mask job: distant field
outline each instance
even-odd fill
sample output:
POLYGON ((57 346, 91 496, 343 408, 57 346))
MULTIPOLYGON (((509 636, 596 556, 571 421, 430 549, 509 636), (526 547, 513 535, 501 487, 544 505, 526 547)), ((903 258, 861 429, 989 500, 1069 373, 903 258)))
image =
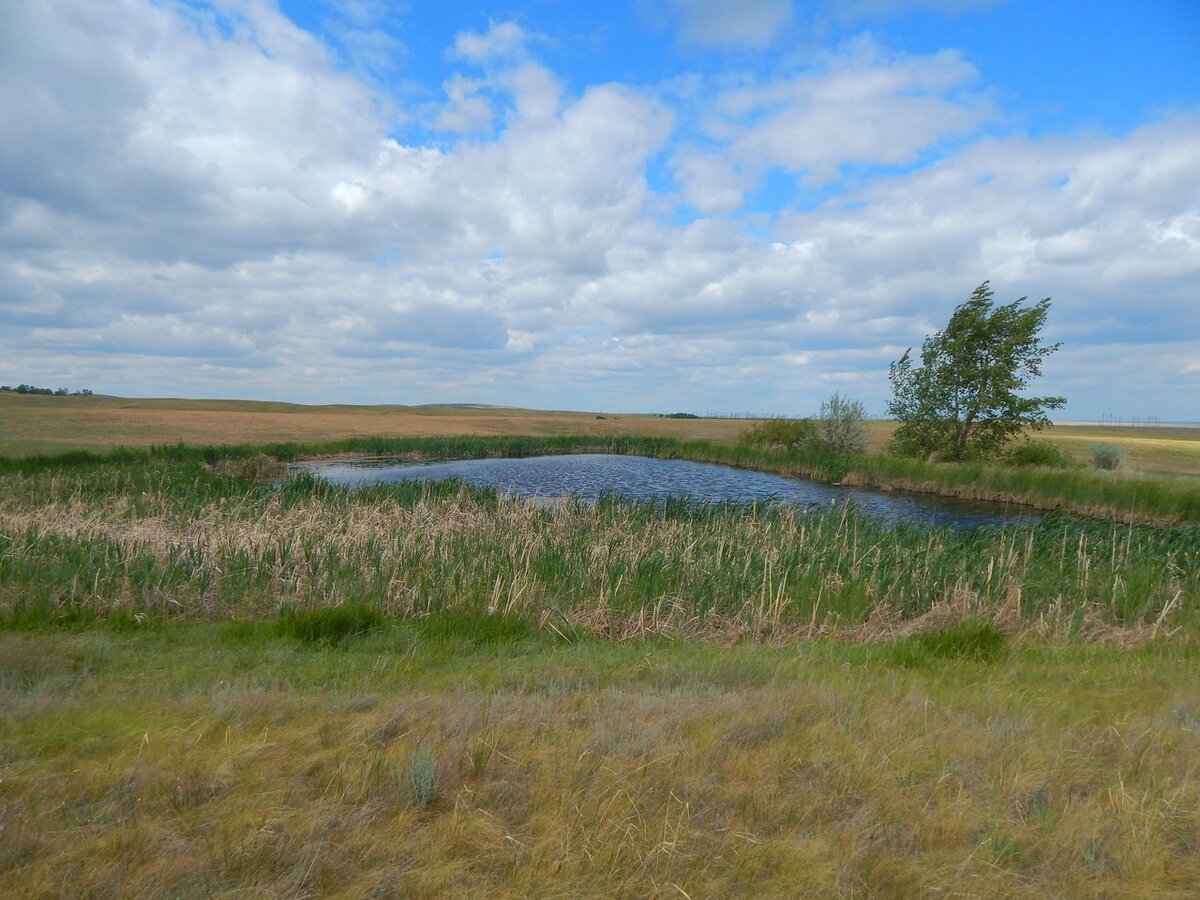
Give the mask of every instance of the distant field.
POLYGON ((59 452, 70 449, 103 449, 115 446, 146 446, 152 444, 228 444, 326 441, 349 437, 384 436, 389 437, 467 435, 483 436, 585 434, 610 435, 660 435, 686 439, 730 440, 751 424, 744 420, 708 419, 668 419, 654 416, 577 412, 539 411, 497 407, 315 406, 249 401, 237 401, 28 396, 0 393, 0 455, 13 456, 59 452))
MULTIPOLYGON (((110 447, 184 443, 196 445, 327 441, 350 437, 384 436, 393 437, 467 435, 487 436, 572 434, 662 436, 686 440, 732 441, 753 422, 744 419, 671 419, 658 416, 589 412, 543 411, 501 407, 305 405, 269 402, 223 400, 135 399, 112 397, 49 397, 0 393, 0 456, 20 456, 76 449, 102 450, 110 447)), ((1200 426, 1114 427, 1091 425, 1056 425, 1040 435, 1086 463, 1092 444, 1111 443, 1125 450, 1125 471, 1200 476, 1200 426)), ((870 451, 883 449, 896 425, 891 421, 870 422, 870 451)))
POLYGON ((1114 444, 1124 450, 1126 457, 1122 467, 1129 470, 1163 474, 1200 475, 1200 426, 1120 427, 1089 425, 1057 425, 1046 432, 1045 436, 1081 461, 1090 460, 1090 446, 1100 443, 1114 444))

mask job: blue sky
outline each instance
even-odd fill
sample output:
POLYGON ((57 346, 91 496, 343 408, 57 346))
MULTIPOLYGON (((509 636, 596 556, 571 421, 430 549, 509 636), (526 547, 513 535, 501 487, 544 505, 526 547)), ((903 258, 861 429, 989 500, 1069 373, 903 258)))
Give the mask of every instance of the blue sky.
POLYGON ((1053 298, 1045 338, 1062 342, 1037 389, 1069 398, 1064 418, 1139 417, 1200 421, 1200 3, 1031 3, 996 0, 790 0, 472 3, 227 0, 59 0, 10 7, 0 25, 0 328, 0 379, 124 394, 380 403, 477 402, 588 410, 811 413, 835 390, 884 412, 888 363, 940 326, 985 278, 1001 300, 1053 298))

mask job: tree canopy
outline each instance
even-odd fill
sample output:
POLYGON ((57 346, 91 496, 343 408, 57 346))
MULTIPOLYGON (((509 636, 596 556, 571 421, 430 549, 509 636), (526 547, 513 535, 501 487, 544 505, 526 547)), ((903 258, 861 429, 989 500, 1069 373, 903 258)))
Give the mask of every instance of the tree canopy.
POLYGON ((894 396, 887 409, 901 423, 893 438, 894 449, 903 454, 953 460, 984 458, 997 454, 1006 443, 1026 429, 1035 430, 1050 424, 1045 411, 1061 407, 1066 401, 1061 396, 1023 397, 1017 393, 1026 389, 1032 379, 1041 376, 1042 361, 1061 345, 1042 345, 1039 338, 1051 301, 1046 297, 1031 307, 1023 307, 1027 297, 995 307, 989 283, 985 281, 952 315, 945 329, 923 340, 920 367, 914 367, 910 348, 890 366, 889 376, 894 396))

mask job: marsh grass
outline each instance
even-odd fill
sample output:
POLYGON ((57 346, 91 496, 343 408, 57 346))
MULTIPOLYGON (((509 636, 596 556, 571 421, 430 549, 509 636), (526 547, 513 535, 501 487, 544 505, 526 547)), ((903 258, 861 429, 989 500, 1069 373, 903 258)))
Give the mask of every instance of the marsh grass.
POLYGON ((367 615, 417 623, 432 637, 490 643, 518 640, 533 629, 570 641, 588 633, 622 641, 648 634, 782 640, 828 636, 881 638, 973 618, 995 622, 1014 633, 1071 638, 1146 638, 1193 629, 1200 585, 1199 526, 1161 528, 1050 515, 1035 527, 958 532, 887 526, 847 508, 822 514, 774 504, 632 503, 609 497, 597 504, 565 503, 548 510, 455 482, 380 485, 349 492, 303 474, 274 485, 220 470, 202 459, 58 467, 0 476, 0 617, 7 628, 71 627, 99 619, 137 629, 176 619, 275 619, 320 641, 345 627, 353 634, 367 615))
POLYGON ((968 619, 896 640, 892 645, 894 662, 907 666, 914 666, 958 660, 967 660, 978 663, 994 662, 1006 658, 1010 651, 1010 639, 992 620, 968 619))

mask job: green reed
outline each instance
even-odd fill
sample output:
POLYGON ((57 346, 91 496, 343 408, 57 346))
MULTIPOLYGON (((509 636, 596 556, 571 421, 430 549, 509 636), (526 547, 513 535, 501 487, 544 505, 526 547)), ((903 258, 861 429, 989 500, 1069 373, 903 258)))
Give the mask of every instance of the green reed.
POLYGON ((455 482, 378 485, 351 492, 302 474, 275 483, 255 481, 232 466, 181 453, 179 458, 89 461, 0 474, 0 610, 10 623, 67 621, 109 617, 215 619, 273 617, 282 609, 369 608, 391 616, 419 618, 445 613, 513 617, 552 630, 582 629, 618 637, 653 632, 678 634, 717 633, 769 638, 836 633, 887 634, 927 614, 989 619, 1048 633, 1084 635, 1114 629, 1193 630, 1200 591, 1200 526, 1161 528, 1051 515, 1036 526, 966 532, 889 525, 846 509, 817 513, 771 504, 636 503, 613 498, 544 509, 455 482))

